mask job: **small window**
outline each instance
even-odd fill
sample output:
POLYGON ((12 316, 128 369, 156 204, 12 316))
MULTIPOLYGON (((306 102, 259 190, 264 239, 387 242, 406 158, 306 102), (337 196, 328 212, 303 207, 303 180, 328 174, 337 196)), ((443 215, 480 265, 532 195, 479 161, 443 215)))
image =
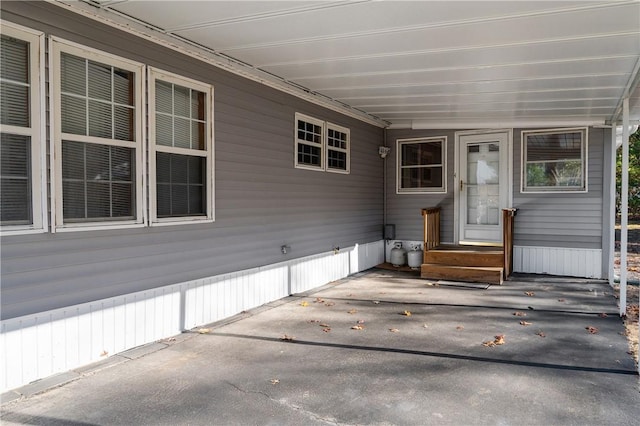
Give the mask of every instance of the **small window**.
POLYGON ((40 64, 42 63, 41 34, 3 22, 1 28, 0 57, 0 122, 2 129, 0 136, 0 223, 3 233, 38 231, 42 232, 47 223, 44 216, 43 185, 44 172, 40 118, 42 106, 40 82, 40 64))
POLYGON ((522 186, 523 192, 586 191, 587 129, 575 129, 540 131, 526 131, 522 132, 523 156, 523 165, 522 186))
POLYGON ((144 222, 143 204, 142 143, 142 113, 141 102, 143 70, 142 65, 56 40, 54 44, 54 79, 56 91, 55 125, 56 133, 54 140, 56 155, 55 171, 56 183, 56 224, 58 228, 73 228, 93 226, 122 226, 139 225, 144 222))
POLYGON ((211 122, 213 99, 213 86, 191 80, 155 69, 150 69, 150 173, 151 223, 169 223, 213 220, 213 148, 211 122))
POLYGON ((327 162, 326 167, 327 171, 342 173, 348 173, 350 164, 349 158, 350 130, 327 122, 327 141, 326 145, 327 149, 327 162))
POLYGON ((296 151, 296 157, 295 166, 299 168, 303 168, 320 170, 324 170, 324 132, 325 126, 324 122, 301 114, 296 114, 296 141, 295 145, 296 151))
POLYGON ((296 113, 295 159, 295 167, 298 168, 348 174, 350 170, 350 130, 346 128, 311 117, 296 113))
POLYGON ((436 138, 402 139, 397 140, 397 193, 441 193, 446 192, 446 172, 445 168, 446 148, 446 137, 434 137, 436 138))

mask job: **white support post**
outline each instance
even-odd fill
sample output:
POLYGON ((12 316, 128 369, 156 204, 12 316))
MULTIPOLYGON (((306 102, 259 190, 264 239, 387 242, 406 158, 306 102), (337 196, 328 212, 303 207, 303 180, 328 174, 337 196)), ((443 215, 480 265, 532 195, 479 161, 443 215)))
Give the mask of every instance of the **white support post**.
POLYGON ((623 113, 622 156, 621 179, 621 212, 620 265, 620 296, 619 300, 620 316, 626 315, 627 292, 627 253, 628 231, 628 197, 629 151, 629 100, 628 97, 623 100, 623 113))
POLYGON ((617 130, 616 122, 613 122, 611 128, 610 162, 611 162, 610 180, 609 191, 609 249, 608 272, 608 279, 609 283, 612 288, 615 286, 614 261, 615 263, 615 234, 616 212, 616 162, 617 148, 616 144, 617 130))

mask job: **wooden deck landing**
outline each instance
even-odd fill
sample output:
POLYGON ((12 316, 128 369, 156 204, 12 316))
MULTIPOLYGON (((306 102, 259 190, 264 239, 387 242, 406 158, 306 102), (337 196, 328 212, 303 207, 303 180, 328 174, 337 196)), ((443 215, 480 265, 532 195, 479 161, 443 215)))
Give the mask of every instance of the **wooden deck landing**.
POLYGON ((500 247, 470 246, 461 246, 443 245, 424 252, 424 259, 421 268, 421 277, 431 279, 442 279, 472 282, 480 282, 501 285, 504 278, 504 250, 500 247))

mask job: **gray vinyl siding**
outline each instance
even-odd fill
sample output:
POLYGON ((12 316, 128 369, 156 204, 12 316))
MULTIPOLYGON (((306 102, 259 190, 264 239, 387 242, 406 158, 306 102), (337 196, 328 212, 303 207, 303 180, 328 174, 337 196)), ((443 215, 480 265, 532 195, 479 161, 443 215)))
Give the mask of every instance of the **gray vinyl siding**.
POLYGON ((383 130, 252 81, 247 80, 166 48, 118 31, 46 3, 2 2, 2 18, 62 38, 214 85, 215 223, 7 236, 2 239, 2 284, 1 313, 5 319, 268 264, 382 239, 383 193, 382 163, 376 148, 383 143, 383 130), (296 111, 349 128, 351 137, 351 171, 349 175, 294 169, 294 116, 296 111), (289 253, 283 256, 279 247, 289 245, 289 253))
POLYGON ((521 155, 521 129, 515 129, 513 136, 514 165, 513 206, 518 209, 516 220, 515 245, 598 249, 602 248, 603 176, 605 138, 609 139, 605 132, 610 133, 610 129, 598 129, 590 128, 588 136, 588 191, 583 193, 573 193, 575 192, 534 194, 521 192, 521 172, 522 168, 521 155))
MULTIPOLYGON (((454 161, 455 130, 388 130, 386 137, 387 145, 392 148, 386 163, 387 180, 386 184, 387 196, 387 223, 396 224, 396 238, 402 240, 422 240, 422 225, 421 208, 441 206, 441 242, 454 242, 454 161), (430 137, 431 136, 448 136, 447 155, 447 194, 396 194, 396 140, 406 138, 430 137)), ((588 191, 584 193, 550 193, 534 194, 521 192, 521 129, 514 129, 512 154, 513 172, 513 201, 512 206, 518 208, 515 224, 515 245, 531 246, 602 249, 603 212, 603 173, 606 142, 610 140, 610 129, 598 129, 590 128, 589 132, 588 159, 588 191)))
POLYGON ((455 152, 454 146, 456 133, 452 130, 418 130, 399 129, 388 131, 386 137, 387 145, 392 149, 386 161, 387 180, 386 184, 387 196, 387 224, 396 224, 396 238, 400 240, 409 240, 420 241, 423 237, 423 219, 421 213, 422 208, 441 207, 441 242, 453 242, 454 236, 454 205, 453 188, 454 180, 453 176, 455 152), (398 194, 396 190, 397 184, 397 162, 396 141, 399 139, 447 136, 447 155, 446 159, 447 177, 447 193, 398 194))

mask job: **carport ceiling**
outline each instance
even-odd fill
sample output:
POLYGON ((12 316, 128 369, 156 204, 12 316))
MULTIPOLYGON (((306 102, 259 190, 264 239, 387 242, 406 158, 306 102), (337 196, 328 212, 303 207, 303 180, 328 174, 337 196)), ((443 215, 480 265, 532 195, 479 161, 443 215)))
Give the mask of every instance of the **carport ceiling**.
POLYGON ((204 48, 209 55, 233 59, 250 66, 256 74, 264 73, 305 91, 319 94, 389 122, 395 127, 421 128, 558 125, 605 123, 621 118, 622 98, 630 96, 631 120, 640 120, 640 90, 638 86, 638 69, 640 65, 640 1, 294 1, 181 1, 85 0, 72 6, 100 14, 144 23, 148 31, 204 48))

